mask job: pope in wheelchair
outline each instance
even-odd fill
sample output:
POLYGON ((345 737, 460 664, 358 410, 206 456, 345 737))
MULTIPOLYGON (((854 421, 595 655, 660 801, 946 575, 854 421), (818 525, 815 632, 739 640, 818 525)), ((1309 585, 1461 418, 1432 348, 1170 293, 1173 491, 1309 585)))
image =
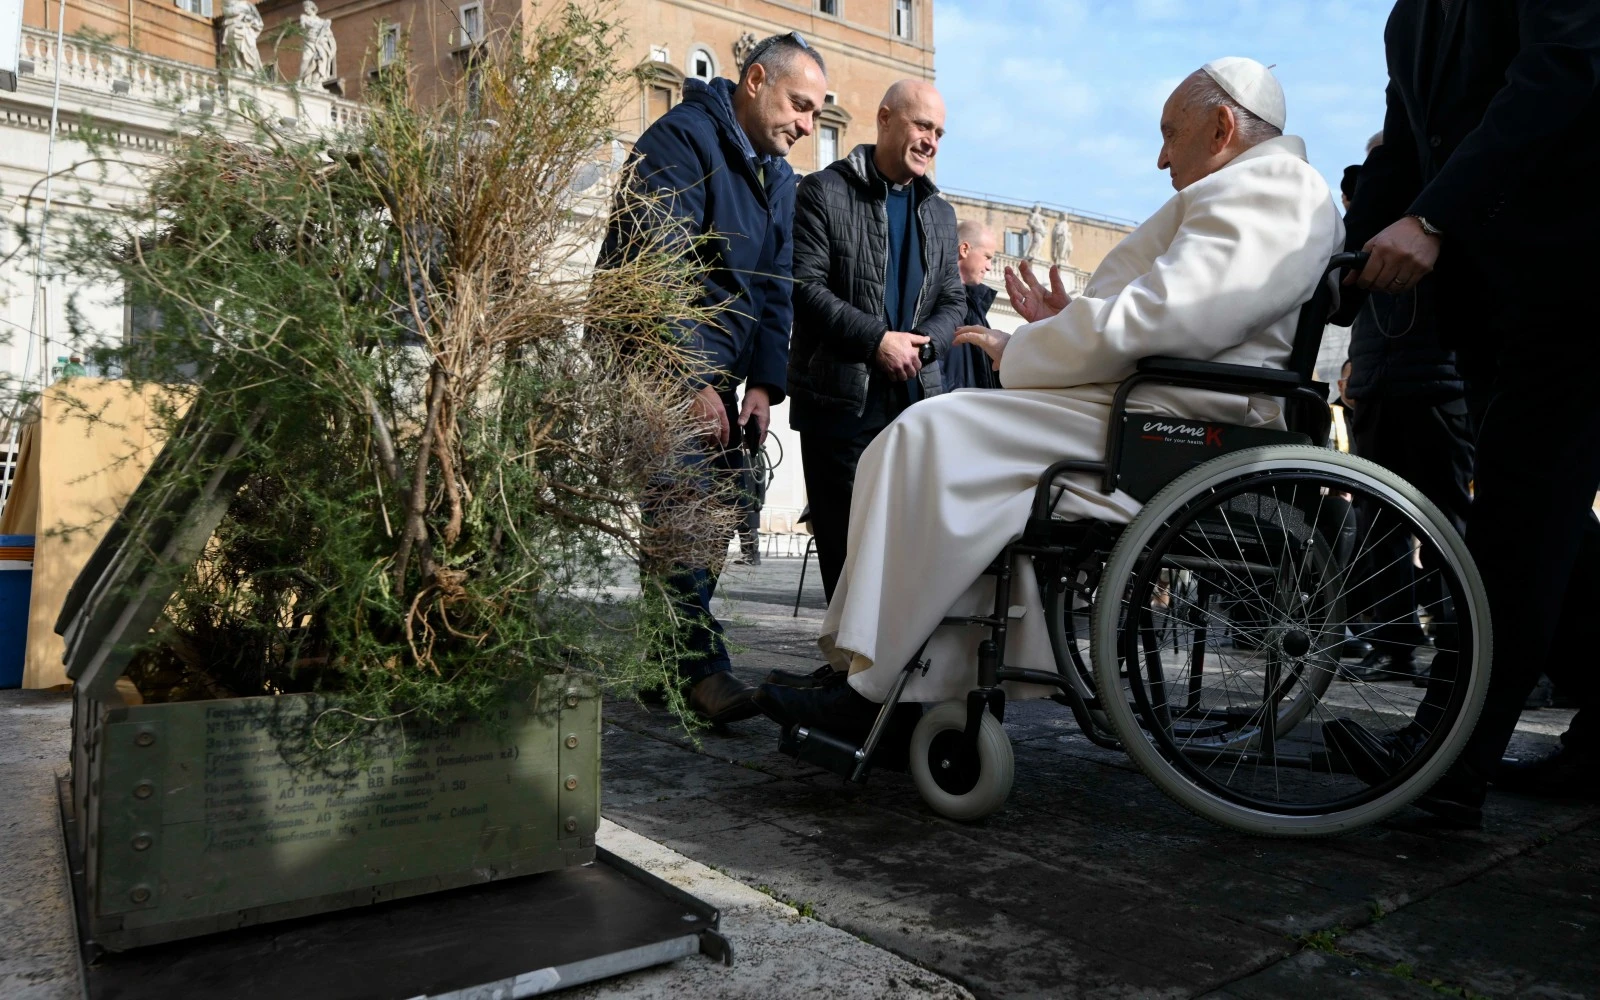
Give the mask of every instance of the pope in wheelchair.
POLYGON ((939 395, 907 409, 862 455, 855 483, 846 564, 824 619, 820 644, 829 664, 815 675, 773 675, 755 697, 785 729, 783 749, 861 781, 872 763, 907 766, 927 803, 949 817, 974 820, 1000 807, 1012 785, 1013 755, 1000 723, 1007 699, 1047 696, 1068 705, 1091 740, 1127 751, 1164 790, 1200 815, 1243 829, 1278 835, 1324 835, 1368 823, 1402 806, 1436 778, 1472 727, 1487 671, 1488 621, 1470 559, 1447 521, 1404 482, 1368 463, 1309 445, 1327 436, 1326 387, 1308 377, 1331 300, 1344 228, 1328 187, 1296 137, 1284 134, 1284 93, 1266 66, 1234 57, 1209 63, 1180 84, 1163 107, 1160 163, 1178 193, 1108 254, 1078 297, 1068 298, 1053 270, 1048 291, 1028 271, 1006 275, 1013 306, 1028 322, 1013 334, 966 327, 956 341, 980 345, 995 362, 1004 388, 939 395), (1383 569, 1371 563, 1378 541, 1400 532, 1424 562, 1417 591, 1440 644, 1433 687, 1404 704, 1393 691, 1349 693, 1330 651, 1383 569), (1393 760, 1353 760, 1334 728, 1360 727, 1366 748, 1404 744, 1393 760))

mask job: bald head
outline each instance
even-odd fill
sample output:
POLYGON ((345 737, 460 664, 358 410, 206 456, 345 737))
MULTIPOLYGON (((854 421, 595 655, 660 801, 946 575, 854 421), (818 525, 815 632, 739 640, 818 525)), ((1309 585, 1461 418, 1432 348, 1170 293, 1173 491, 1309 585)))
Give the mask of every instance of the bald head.
POLYGON ((958 243, 958 268, 963 283, 969 285, 980 284, 989 270, 991 261, 997 251, 997 241, 994 233, 987 225, 977 220, 965 219, 959 221, 957 229, 958 243))
POLYGON ((874 159, 879 172, 892 183, 902 184, 927 175, 944 134, 945 106, 938 90, 929 81, 906 79, 892 84, 884 95, 877 113, 877 142, 874 159))

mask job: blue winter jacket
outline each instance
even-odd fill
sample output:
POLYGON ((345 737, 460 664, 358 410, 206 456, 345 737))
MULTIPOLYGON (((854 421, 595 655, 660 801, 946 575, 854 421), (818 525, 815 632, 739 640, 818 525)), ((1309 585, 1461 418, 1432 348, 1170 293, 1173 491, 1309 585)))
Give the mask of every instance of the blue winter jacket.
MULTIPOLYGON (((686 325, 684 335, 701 353, 702 367, 691 374, 695 387, 711 385, 726 394, 741 382, 764 387, 775 404, 784 397, 792 307, 792 234, 796 185, 793 170, 779 157, 752 158, 750 144, 732 114, 732 82, 721 78, 707 84, 692 79, 684 82, 684 100, 650 126, 636 142, 631 163, 636 185, 654 197, 652 203, 684 222, 690 236, 713 236, 692 246, 708 266, 701 304, 725 306, 713 322, 686 325)), ((638 223, 614 211, 598 266, 606 267, 628 251, 627 228, 638 223)))

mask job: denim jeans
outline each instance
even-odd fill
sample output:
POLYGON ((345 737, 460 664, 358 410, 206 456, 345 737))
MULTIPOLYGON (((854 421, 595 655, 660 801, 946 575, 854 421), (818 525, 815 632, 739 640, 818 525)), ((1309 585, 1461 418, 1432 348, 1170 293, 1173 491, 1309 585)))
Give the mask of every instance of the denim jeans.
MULTIPOLYGON (((669 568, 665 581, 680 623, 677 671, 690 684, 716 673, 732 670, 725 642, 723 627, 709 609, 718 581, 718 573, 707 567, 677 564, 669 568)), ((724 397, 731 432, 729 449, 711 447, 685 454, 680 460, 687 477, 645 499, 644 510, 646 519, 658 518, 667 505, 687 504, 700 505, 720 491, 741 486, 746 457, 738 447, 737 411, 731 397, 724 397)), ((722 554, 735 528, 731 524, 721 533, 721 547, 710 550, 722 554)))

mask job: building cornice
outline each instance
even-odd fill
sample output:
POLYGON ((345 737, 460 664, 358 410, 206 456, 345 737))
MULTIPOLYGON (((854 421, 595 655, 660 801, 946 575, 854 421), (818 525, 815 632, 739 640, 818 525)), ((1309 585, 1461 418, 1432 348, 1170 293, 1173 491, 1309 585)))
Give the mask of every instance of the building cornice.
POLYGON ((994 211, 1029 213, 1035 205, 1075 223, 1111 229, 1124 233, 1133 231, 1138 224, 1130 220, 1098 214, 1048 202, 1018 200, 996 195, 977 194, 956 189, 942 188, 941 195, 953 205, 965 205, 994 211))
MULTIPOLYGON (((60 133, 71 136, 83 133, 86 123, 119 145, 157 151, 164 149, 181 126, 181 116, 227 115, 253 105, 256 114, 286 130, 318 131, 338 128, 357 120, 365 113, 353 102, 141 53, 119 46, 85 42, 71 37, 63 40, 60 65, 61 95, 60 133)), ((21 46, 21 69, 17 91, 0 96, 0 109, 6 123, 22 129, 47 131, 57 69, 55 35, 25 26, 21 46)))

